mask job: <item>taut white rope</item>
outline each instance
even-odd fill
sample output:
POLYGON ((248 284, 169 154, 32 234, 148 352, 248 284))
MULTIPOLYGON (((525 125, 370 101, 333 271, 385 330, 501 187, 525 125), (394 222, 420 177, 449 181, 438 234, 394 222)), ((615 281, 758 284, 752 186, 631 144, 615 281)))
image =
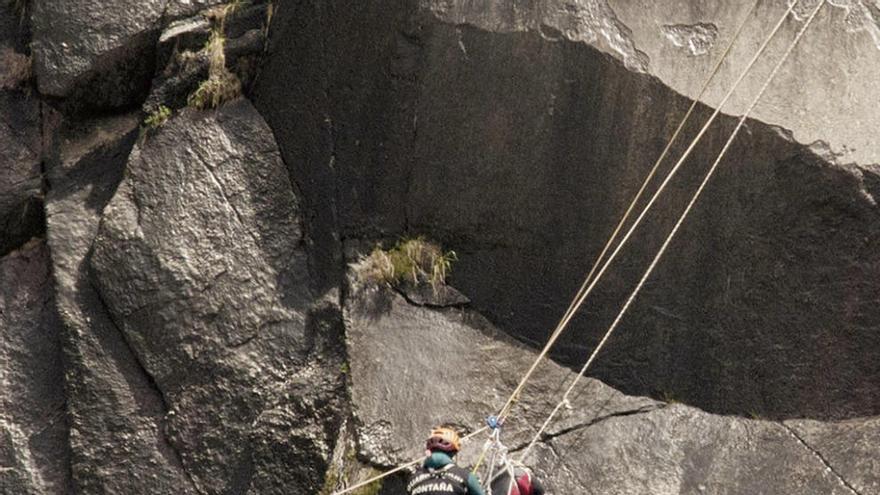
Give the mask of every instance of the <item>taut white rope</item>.
MULTIPOLYGON (((788 48, 765 81, 759 92, 739 120, 736 127, 719 154, 709 169, 700 185, 640 280, 598 345, 564 394, 562 399, 556 406, 535 435, 520 457, 521 462, 534 446, 548 426, 553 418, 568 400, 570 395, 611 335, 650 276, 698 199, 748 117, 759 101, 812 22, 827 0, 821 0, 799 31, 788 48)), ((796 5, 796 1, 789 10, 796 5)))
POLYGON ((546 356, 565 329, 568 323, 582 303, 578 303, 587 290, 597 269, 628 219, 664 160, 679 136, 699 102, 705 94, 711 82, 719 71, 753 12, 756 10, 759 0, 757 0, 744 17, 727 46, 718 60, 685 114, 646 177, 596 259, 576 294, 539 355, 519 383, 497 416, 503 419, 508 415, 513 404, 539 364, 546 356))

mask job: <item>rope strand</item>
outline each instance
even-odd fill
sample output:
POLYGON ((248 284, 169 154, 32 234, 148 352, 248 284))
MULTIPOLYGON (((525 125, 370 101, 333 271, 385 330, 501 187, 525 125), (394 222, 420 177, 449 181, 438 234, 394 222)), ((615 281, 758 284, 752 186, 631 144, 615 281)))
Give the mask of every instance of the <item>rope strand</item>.
MULTIPOLYGON (((758 93, 745 112, 739 119, 736 127, 712 165, 688 204, 640 280, 598 345, 564 394, 562 399, 551 412, 520 457, 520 461, 524 460, 563 405, 568 402, 568 397, 616 328, 654 270, 681 226, 697 201, 750 114, 762 97, 784 63, 788 58, 818 13, 828 0, 822 0, 812 12, 784 54, 765 81, 758 93)), ((796 5, 796 1, 789 10, 796 5)))
MULTIPOLYGON (((751 8, 700 90, 699 95, 693 102, 649 173, 595 262, 572 302, 541 352, 517 386, 498 415, 500 419, 506 418, 525 385, 583 303, 589 295, 629 238, 695 146, 705 133, 733 92, 751 69, 781 26, 787 16, 801 0, 796 0, 788 9, 785 14, 762 45, 709 119, 680 159, 672 169, 608 259, 603 263, 601 269, 596 273, 598 267, 624 225, 664 159, 695 109, 697 103, 707 90, 708 86, 717 73, 742 31, 750 15, 757 8, 757 3, 751 8)), ((417 464, 422 458, 421 457, 335 493, 332 495, 343 495, 417 464)), ((485 426, 462 438, 467 440, 489 428, 485 426)), ((551 412, 551 418, 565 402, 564 400, 551 412)), ((482 461, 482 455, 476 466, 482 461)), ((571 392, 567 390, 566 397, 571 392)))
MULTIPOLYGON (((595 276, 586 289, 577 300, 572 311, 568 313, 561 323, 562 329, 566 327, 582 304, 591 293, 608 268, 628 241, 676 173, 707 131, 731 96, 765 50, 799 0, 797 0, 790 6, 760 47, 723 99, 680 158, 672 168, 634 222, 595 276)), ((513 401, 509 400, 505 410, 507 414, 513 401)), ((530 374, 537 367, 538 361, 530 368, 530 374)), ((539 357, 542 358, 550 348, 545 349, 539 357)), ((515 393, 519 393, 523 386, 519 386, 515 393)), ((498 415, 503 417, 507 415, 498 415)))
POLYGON ((498 415, 502 418, 506 417, 517 398, 539 364, 546 356, 566 327, 568 323, 582 303, 578 304, 579 299, 586 299, 585 292, 593 289, 590 285, 597 269, 629 218, 650 183, 690 118, 698 103, 706 93, 711 82, 718 73, 723 64, 739 37, 751 16, 756 10, 760 0, 757 0, 743 18, 733 36, 703 84, 701 88, 644 180, 597 257, 587 275, 560 321, 557 325, 544 347, 502 408, 498 415))

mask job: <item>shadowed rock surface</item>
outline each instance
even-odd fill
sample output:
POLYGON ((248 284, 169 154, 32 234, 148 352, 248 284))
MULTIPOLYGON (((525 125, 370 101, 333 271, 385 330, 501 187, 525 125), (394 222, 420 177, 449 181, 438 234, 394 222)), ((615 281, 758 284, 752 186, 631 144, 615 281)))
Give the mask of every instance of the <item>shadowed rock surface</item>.
POLYGON ((41 195, 42 187, 40 160, 40 102, 38 98, 26 92, 30 71, 30 60, 27 49, 27 24, 22 22, 20 17, 23 13, 14 9, 12 3, 4 2, 0 4, 0 147, 3 151, 0 155, 0 257, 36 236, 41 236, 44 229, 41 195))
POLYGON ((332 443, 339 370, 332 350, 340 335, 339 310, 331 295, 321 301, 308 292, 306 265, 302 251, 298 201, 281 163, 278 150, 263 120, 245 99, 213 112, 184 111, 136 147, 129 160, 126 176, 106 210, 91 262, 95 281, 115 321, 121 327, 136 356, 163 395, 168 410, 165 418, 168 438, 199 491, 206 493, 280 493, 286 485, 300 493, 312 493, 320 482, 332 443))
POLYGON ((0 246, 0 255, 4 254, 24 243, 33 236, 41 234, 44 229, 44 215, 42 207, 42 182, 40 162, 40 128, 39 101, 16 91, 4 91, 0 88, 0 146, 4 150, 0 160, 0 246))
POLYGON ((63 495, 69 492, 69 453, 65 415, 65 396, 63 391, 60 337, 61 328, 53 304, 49 254, 44 241, 35 239, 0 259, 0 335, 0 452, 0 493, 28 495, 63 495))
MULTIPOLYGON (((655 78, 632 70, 588 43, 526 29, 493 29, 509 20, 490 8, 467 20, 471 25, 452 25, 432 10, 417 11, 416 1, 361 2, 354 9, 337 2, 301 2, 279 11, 273 24, 270 57, 256 90, 257 102, 275 131, 286 162, 301 184, 307 204, 316 211, 310 231, 323 252, 336 253, 337 238, 427 233, 461 255, 453 281, 491 321, 523 340, 542 343, 561 315, 621 214, 690 103, 655 78)), ((880 213, 876 204, 877 166, 841 163, 820 146, 808 149, 777 128, 750 120, 707 191, 592 373, 628 393, 669 396, 715 412, 786 417, 846 418, 880 413, 880 345, 877 279, 880 275, 880 213)), ((725 117, 712 128, 598 288, 559 345, 557 357, 579 366, 610 322, 686 202, 697 181, 732 129, 733 119, 725 117)), ((711 110, 700 105, 684 136, 693 136, 711 110)), ((678 144, 671 155, 679 156, 685 145, 678 144)), ((327 271, 339 265, 328 258, 327 271)))

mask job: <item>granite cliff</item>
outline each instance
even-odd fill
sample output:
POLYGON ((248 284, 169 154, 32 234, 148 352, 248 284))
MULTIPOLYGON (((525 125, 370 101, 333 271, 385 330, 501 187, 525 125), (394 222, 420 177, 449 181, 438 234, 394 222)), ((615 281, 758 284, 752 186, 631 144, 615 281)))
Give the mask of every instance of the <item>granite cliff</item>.
MULTIPOLYGON (((444 421, 471 432, 503 403, 565 309, 598 252, 741 21, 747 25, 684 133, 693 136, 786 6, 783 1, 745 5, 717 0, 381 0, 276 0, 227 3, 215 0, 7 0, 0 5, 0 370, 0 494, 324 494, 419 455, 426 427, 444 421), (364 265, 375 245, 420 235, 458 253, 450 277, 434 286, 378 282, 364 265)), ((874 0, 831 0, 740 136, 662 264, 573 398, 527 459, 554 493, 880 494, 880 145, 873 135, 880 122, 880 5, 874 0)), ((769 51, 711 129, 517 403, 504 434, 513 452, 521 451, 621 306, 769 69, 817 1, 801 0, 769 51)), ((401 494, 402 478, 392 477, 369 493, 401 494)), ((473 461, 477 442, 467 445, 462 460, 473 461)))

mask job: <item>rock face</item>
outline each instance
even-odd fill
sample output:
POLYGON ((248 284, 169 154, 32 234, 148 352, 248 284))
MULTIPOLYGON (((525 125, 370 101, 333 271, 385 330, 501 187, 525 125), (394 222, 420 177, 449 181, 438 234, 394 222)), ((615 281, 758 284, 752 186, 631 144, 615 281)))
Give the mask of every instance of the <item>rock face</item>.
MULTIPOLYGON (((233 495, 329 493, 421 454, 426 428, 442 421, 471 432, 501 407, 559 318, 621 214, 743 18, 749 21, 671 154, 678 157, 782 12, 787 2, 726 2, 718 0, 297 0, 0 0, 0 495, 136 494, 233 495), (403 237, 425 237, 458 254, 449 286, 417 275, 386 288, 361 280, 360 254, 403 237), (207 76, 227 84, 221 108, 198 111, 187 106, 207 76)), ((880 0, 830 0, 737 141, 660 266, 577 392, 526 459, 556 493, 880 494, 880 205, 880 145, 876 139, 880 36, 880 0)), ((800 2, 775 41, 616 261, 553 352, 558 362, 543 362, 514 408, 503 437, 517 458, 568 382, 618 311, 742 111, 817 0, 800 2)), ((394 477, 369 492, 402 494, 404 477, 394 477)), ((480 440, 469 444, 460 461, 474 462, 480 440)), ((374 255, 399 273, 405 259, 374 255)))
POLYGON ((72 97, 87 106, 120 108, 142 100, 146 93, 154 70, 155 46, 161 26, 168 16, 176 17, 193 14, 202 8, 222 3, 218 0, 180 1, 150 0, 145 1, 133 0, 106 2, 95 0, 64 2, 49 0, 33 0, 31 19, 33 35, 34 70, 41 93, 57 97, 72 97))
MULTIPOLYGON (((615 2, 572 2, 572 9, 518 9, 515 2, 494 2, 482 9, 465 2, 366 2, 352 8, 339 2, 302 2, 279 11, 273 23, 270 57, 256 88, 257 104, 277 134, 285 161, 303 186, 305 202, 317 211, 309 230, 325 253, 339 252, 337 238, 427 233, 461 255, 453 280, 487 318, 525 341, 543 342, 564 311, 593 260, 690 103, 657 78, 640 72, 639 53, 648 54, 627 30, 615 2)), ((833 157, 840 144, 806 146, 778 127, 751 120, 665 259, 596 366, 594 375, 629 393, 669 396, 715 412, 785 417, 843 418, 877 414, 880 370, 877 309, 878 246, 877 167, 833 157)), ((578 366, 607 327, 687 200, 699 177, 732 129, 733 119, 724 116, 711 130, 620 257, 561 343, 558 357, 578 366)), ((803 50, 819 53, 822 38, 841 30, 830 9, 803 50)), ((714 21, 708 11, 666 20, 678 10, 661 1, 666 25, 714 21)), ((718 4, 719 46, 729 37, 735 12, 718 4)), ((701 105, 684 135, 693 136, 710 111, 701 105)), ((814 132, 782 118, 798 138, 815 139, 814 132)), ((862 51, 842 63, 864 66, 862 51)), ((750 47, 760 34, 750 31, 741 42, 750 47)), ((789 95, 786 101, 814 102, 808 95, 789 95)), ((338 260, 326 259, 326 270, 338 270, 338 260)), ((788 39, 798 25, 793 21, 785 27, 788 39)), ((671 153, 677 157, 686 145, 680 142, 671 153)))
MULTIPOLYGON (((618 494, 642 493, 665 494, 712 492, 722 494, 783 493, 874 494, 880 469, 874 460, 878 455, 876 418, 837 423, 801 422, 782 423, 713 415, 682 405, 667 405, 644 398, 625 396, 593 379, 586 378, 526 462, 534 466, 551 493, 618 494), (855 445, 858 450, 856 465, 841 455, 855 445)), ((485 416, 499 409, 519 378, 535 357, 535 352, 509 341, 476 313, 459 309, 431 309, 413 305, 389 290, 361 285, 354 276, 350 299, 345 303, 352 405, 358 430, 362 458, 384 465, 396 464, 420 455, 426 426, 446 422, 472 428, 485 416)), ((522 449, 575 374, 548 362, 540 368, 510 416, 503 432, 505 442, 515 453, 522 449)), ((461 460, 472 463, 483 442, 476 441, 466 447, 461 460)), ((386 488, 382 493, 398 493, 386 488)))
POLYGON ((298 202, 268 128, 250 104, 241 100, 215 112, 184 111, 136 147, 129 160, 126 176, 106 210, 91 262, 98 290, 139 361, 162 394, 168 410, 165 419, 168 438, 199 493, 281 493, 285 486, 300 493, 313 493, 321 481, 335 423, 339 368, 333 348, 340 336, 339 309, 331 294, 324 300, 309 293, 307 267, 303 251, 298 202))
POLYGON ((22 244, 35 235, 39 235, 44 228, 44 216, 42 208, 42 183, 40 161, 40 141, 39 102, 18 92, 0 90, 0 145, 5 150, 0 160, 0 233, 0 254, 4 254, 22 244))
POLYGON ((114 2, 110 3, 94 1, 60 2, 48 0, 34 0, 32 8, 34 70, 40 91, 44 94, 60 97, 70 96, 75 90, 90 91, 85 100, 105 99, 110 106, 121 106, 146 89, 143 85, 144 76, 153 72, 150 57, 139 57, 144 49, 154 43, 154 34, 162 15, 165 2, 159 0, 114 2), (93 84, 102 87, 85 88, 93 84))
MULTIPOLYGON (((633 416, 611 418, 591 427, 555 438, 537 452, 539 469, 553 484, 555 493, 619 494, 634 493, 674 494, 679 493, 714 493, 737 494, 764 493, 820 493, 853 495, 873 492, 854 489, 854 480, 840 474, 848 463, 828 464, 808 446, 803 444, 779 423, 709 415, 681 405, 673 405, 663 409, 633 416)), ((868 437, 873 426, 869 420, 849 425, 849 430, 868 437)), ((846 439, 835 439, 835 448, 847 449, 846 439)), ((834 428, 833 424, 822 424, 826 435, 834 428)), ((876 479, 876 469, 865 477, 876 479)))
POLYGON ((786 420, 785 425, 796 438, 807 448, 813 451, 816 456, 836 474, 847 481, 847 485, 856 493, 863 494, 880 492, 880 458, 875 454, 880 436, 880 418, 861 419, 830 423, 825 423, 808 420, 786 420))
POLYGON ((41 235, 44 227, 41 197, 42 185, 40 161, 40 103, 38 99, 25 93, 24 89, 30 76, 30 60, 27 54, 26 26, 20 20, 21 12, 15 11, 5 3, 0 8, 0 146, 3 150, 0 160, 0 256, 21 245, 33 237, 41 235))
MULTIPOLYGON (((501 333, 476 312, 459 308, 431 308, 413 304, 396 292, 359 281, 355 266, 345 307, 346 336, 349 361, 352 406, 362 457, 380 465, 394 466, 422 454, 426 426, 449 423, 472 431, 481 425, 485 417, 498 411, 535 358, 535 353, 501 333)), ((522 446, 529 441, 537 425, 553 407, 573 374, 555 363, 544 361, 511 413, 517 419, 508 424, 505 433, 509 447, 522 446)), ((593 379, 586 379, 571 406, 577 412, 550 429, 549 434, 603 420, 611 416, 633 414, 660 408, 663 404, 647 398, 625 396, 593 379)), ((473 459, 472 452, 465 452, 465 459, 473 459)))
POLYGON ((67 407, 70 420, 71 469, 77 493, 195 493, 163 431, 166 411, 162 396, 127 344, 121 331, 116 327, 99 295, 88 278, 88 261, 103 209, 115 192, 137 134, 138 118, 137 114, 88 122, 56 130, 49 172, 51 188, 46 201, 49 244, 51 249, 58 307, 64 326, 67 407))
POLYGON ((43 241, 35 239, 0 259, 0 278, 3 282, 0 292, 0 405, 0 493, 30 495, 68 494, 69 480, 68 469, 69 456, 60 343, 60 325, 54 308, 48 251, 43 241))

